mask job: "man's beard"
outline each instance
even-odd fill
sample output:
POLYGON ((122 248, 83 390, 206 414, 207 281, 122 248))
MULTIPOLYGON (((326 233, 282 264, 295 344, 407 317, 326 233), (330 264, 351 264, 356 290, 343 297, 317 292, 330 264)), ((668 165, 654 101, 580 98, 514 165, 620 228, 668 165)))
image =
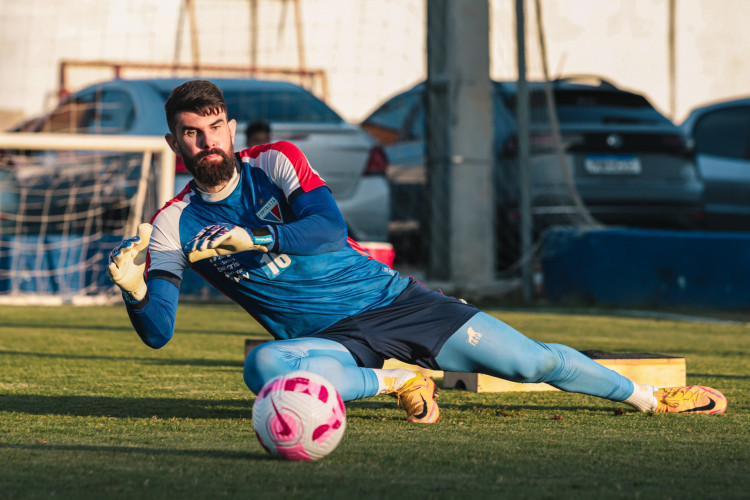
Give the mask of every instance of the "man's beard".
POLYGON ((200 186, 207 188, 217 186, 230 180, 233 176, 236 170, 234 156, 220 149, 216 148, 207 151, 203 151, 194 157, 190 158, 183 156, 183 161, 187 170, 189 171, 200 186), (205 158, 212 154, 221 155, 221 160, 209 160, 205 158))

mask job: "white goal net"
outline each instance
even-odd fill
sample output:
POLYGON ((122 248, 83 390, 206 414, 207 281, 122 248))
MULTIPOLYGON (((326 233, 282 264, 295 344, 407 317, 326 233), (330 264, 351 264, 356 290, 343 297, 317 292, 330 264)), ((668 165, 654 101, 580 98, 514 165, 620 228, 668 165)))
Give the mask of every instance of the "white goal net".
POLYGON ((0 304, 82 304, 107 303, 119 299, 119 294, 108 278, 106 268, 108 254, 123 238, 134 234, 137 225, 152 214, 154 209, 173 197, 175 156, 161 137, 97 136, 74 134, 14 134, 0 134, 0 304))

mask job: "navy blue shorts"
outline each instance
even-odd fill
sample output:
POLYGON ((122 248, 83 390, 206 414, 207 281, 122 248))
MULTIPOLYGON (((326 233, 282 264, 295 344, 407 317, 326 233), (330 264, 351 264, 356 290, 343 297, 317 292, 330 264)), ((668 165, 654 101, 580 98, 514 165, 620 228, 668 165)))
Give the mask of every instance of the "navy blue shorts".
POLYGON ((480 311, 474 306, 425 287, 411 278, 409 285, 392 303, 384 307, 364 312, 342 320, 313 336, 333 340, 345 346, 353 355, 359 366, 371 368, 382 368, 384 360, 391 358, 431 369, 440 369, 434 360, 446 340, 462 325, 480 311))

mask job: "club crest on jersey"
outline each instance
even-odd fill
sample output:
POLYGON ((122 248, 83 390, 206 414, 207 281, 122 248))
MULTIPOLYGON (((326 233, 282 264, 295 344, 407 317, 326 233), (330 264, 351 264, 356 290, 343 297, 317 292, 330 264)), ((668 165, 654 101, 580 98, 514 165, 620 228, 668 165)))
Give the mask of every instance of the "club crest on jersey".
POLYGON ((275 223, 283 223, 283 218, 281 213, 281 209, 278 202, 275 198, 271 197, 262 207, 256 214, 259 219, 266 222, 275 223))

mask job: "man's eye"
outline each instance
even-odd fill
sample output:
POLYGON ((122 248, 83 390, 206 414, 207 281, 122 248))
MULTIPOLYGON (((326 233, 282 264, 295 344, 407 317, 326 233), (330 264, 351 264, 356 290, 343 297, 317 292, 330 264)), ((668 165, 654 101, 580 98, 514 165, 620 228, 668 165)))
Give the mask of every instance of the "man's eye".
POLYGON ((189 131, 185 131, 185 136, 192 137, 196 135, 196 131, 194 130, 187 130, 189 131))

